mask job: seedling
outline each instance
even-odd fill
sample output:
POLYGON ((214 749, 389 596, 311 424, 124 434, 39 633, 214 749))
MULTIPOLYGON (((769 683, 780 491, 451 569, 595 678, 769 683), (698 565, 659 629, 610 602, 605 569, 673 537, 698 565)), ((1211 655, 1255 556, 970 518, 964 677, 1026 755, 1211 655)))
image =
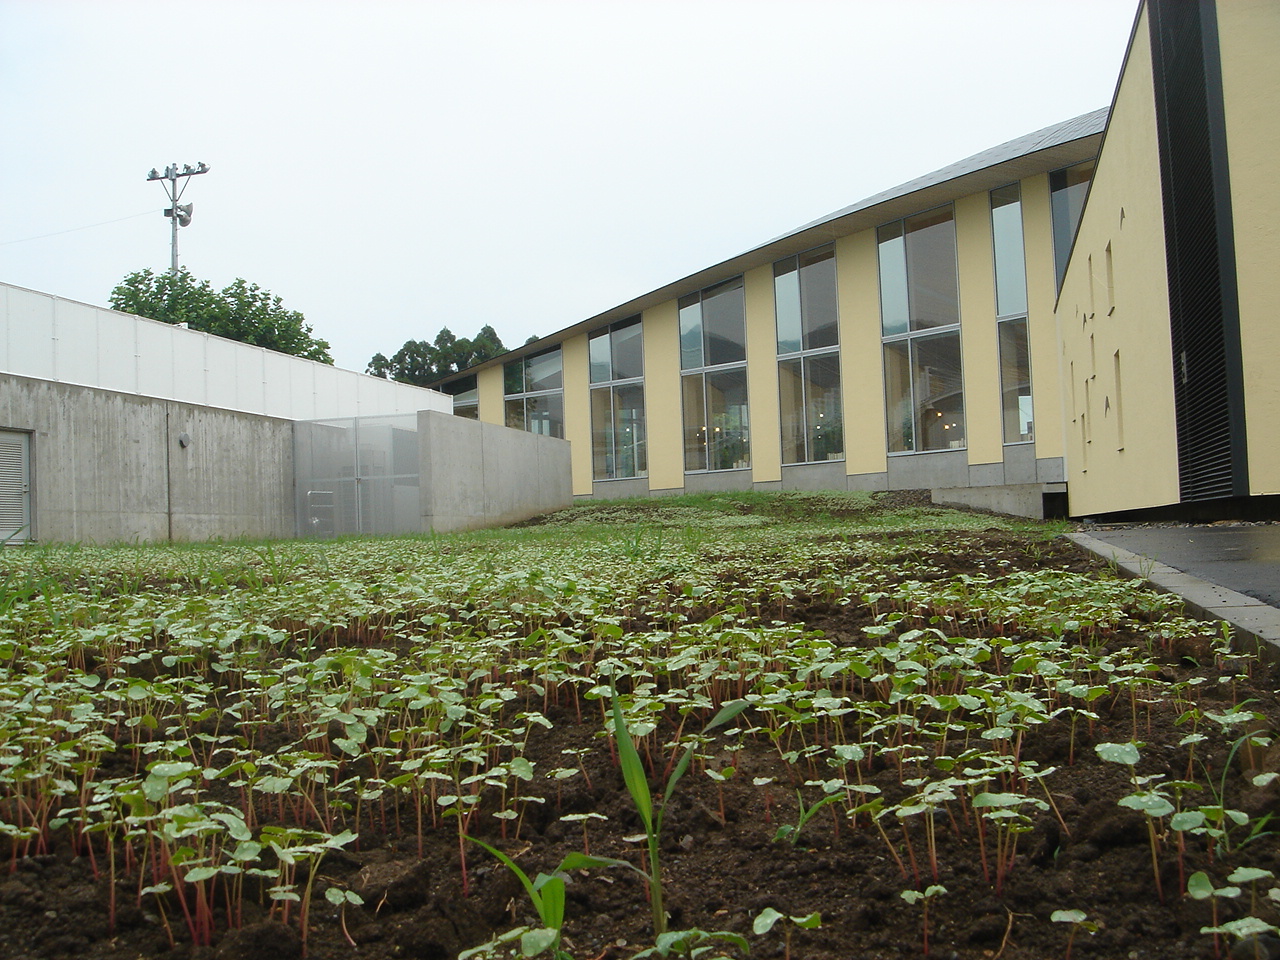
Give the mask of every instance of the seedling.
POLYGON ((762 936, 770 932, 779 920, 787 921, 784 925, 784 960, 791 960, 791 939, 794 928, 809 929, 818 929, 821 925, 821 915, 818 911, 802 916, 793 916, 785 915, 771 907, 767 907, 753 920, 753 931, 755 935, 762 936))
POLYGON ((568 954, 559 949, 563 924, 566 898, 565 875, 570 870, 607 866, 633 866, 623 861, 571 853, 550 874, 540 873, 532 880, 510 857, 488 844, 468 835, 466 839, 480 846, 498 859, 517 877, 524 888, 542 924, 540 928, 519 927, 519 933, 509 931, 493 941, 460 954, 459 960, 469 957, 484 955, 483 951, 519 938, 522 957, 533 957, 551 949, 554 960, 571 960, 568 954))
POLYGON ((802 793, 797 788, 796 793, 798 805, 798 818, 796 824, 784 824, 777 829, 774 838, 775 842, 784 839, 788 840, 793 847, 798 846, 801 832, 809 820, 822 808, 843 799, 843 793, 832 793, 817 801, 813 805, 806 807, 802 793))
POLYGON ((1096 923, 1088 920, 1086 914, 1082 911, 1074 909, 1070 910, 1058 910, 1053 912, 1050 918, 1052 922, 1067 923, 1071 924, 1065 955, 1065 960, 1070 960, 1074 941, 1079 932, 1083 930, 1092 935, 1097 933, 1098 927, 1096 923))
MULTIPOLYGON (((644 768, 626 725, 615 687, 612 691, 612 714, 614 738, 625 784, 645 828, 648 853, 648 872, 650 902, 655 935, 660 936, 666 932, 666 915, 664 910, 659 853, 659 843, 664 812, 677 784, 687 770, 697 745, 690 744, 667 781, 661 806, 655 810, 644 768)), ((746 701, 736 701, 723 706, 703 730, 709 732, 726 723, 741 713, 748 705, 746 701)))
POLYGON ((686 930, 664 932, 656 937, 655 946, 633 955, 633 960, 656 957, 682 957, 697 960, 732 960, 722 954, 716 954, 718 943, 733 945, 745 953, 749 950, 748 942, 740 935, 727 931, 705 931, 695 928, 686 930))
POLYGON ((1212 927, 1202 928, 1201 932, 1214 934, 1215 956, 1221 958, 1220 934, 1225 931, 1218 923, 1218 898, 1237 899, 1241 894, 1241 889, 1236 886, 1228 886, 1221 888, 1215 888, 1207 874, 1203 872, 1196 872, 1188 879, 1187 886, 1188 895, 1197 900, 1210 900, 1212 920, 1212 927))
POLYGON ((922 956, 928 957, 930 952, 929 941, 929 904, 936 897, 947 893, 946 887, 938 884, 927 886, 924 891, 912 890, 905 890, 900 893, 900 897, 909 904, 921 903, 922 907, 922 956))

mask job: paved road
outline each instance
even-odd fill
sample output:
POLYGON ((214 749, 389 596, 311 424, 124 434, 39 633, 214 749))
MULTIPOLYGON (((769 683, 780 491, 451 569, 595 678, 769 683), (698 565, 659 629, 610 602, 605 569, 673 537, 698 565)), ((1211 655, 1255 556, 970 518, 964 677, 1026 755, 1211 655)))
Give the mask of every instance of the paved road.
POLYGON ((1280 525, 1237 526, 1233 525, 1210 525, 1205 526, 1098 529, 1086 528, 1086 532, 1096 539, 1162 563, 1196 577, 1228 588, 1274 607, 1280 607, 1280 525))

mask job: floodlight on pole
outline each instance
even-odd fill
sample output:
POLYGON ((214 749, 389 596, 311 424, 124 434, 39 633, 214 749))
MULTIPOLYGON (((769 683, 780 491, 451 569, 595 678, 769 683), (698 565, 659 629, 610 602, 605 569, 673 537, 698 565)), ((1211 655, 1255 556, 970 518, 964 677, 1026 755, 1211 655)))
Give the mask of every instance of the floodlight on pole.
POLYGON ((176 163, 167 166, 162 173, 153 167, 147 176, 147 181, 161 181, 171 205, 164 211, 164 215, 171 220, 171 271, 176 274, 179 268, 178 255, 178 228, 190 225, 194 205, 190 203, 183 205, 178 203, 186 189, 190 177, 209 172, 209 166, 201 161, 196 167, 186 164, 180 169, 176 163))

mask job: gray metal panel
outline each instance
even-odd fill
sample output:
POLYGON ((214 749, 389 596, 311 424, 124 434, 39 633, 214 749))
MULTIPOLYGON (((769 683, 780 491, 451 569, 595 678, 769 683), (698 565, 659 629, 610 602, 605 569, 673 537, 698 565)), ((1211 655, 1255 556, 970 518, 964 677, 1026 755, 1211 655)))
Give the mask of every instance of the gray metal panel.
POLYGON ((744 491, 752 490, 751 470, 742 470, 718 471, 699 473, 686 473, 684 490, 689 493, 704 492, 744 491))
POLYGON ((1005 465, 1001 463, 991 463, 989 464, 973 464, 969 466, 969 486, 994 486, 1003 484, 1005 480, 1005 465))
POLYGON ((30 539, 29 456, 29 437, 27 433, 0 431, 0 542, 22 542, 30 539))
POLYGON ((887 470, 890 490, 966 487, 970 484, 966 450, 932 452, 890 457, 887 470))
POLYGON ((1026 443, 1022 444, 1012 444, 1004 446, 1004 463, 1005 483, 1012 484, 1028 484, 1038 482, 1037 467, 1034 444, 1026 443))
POLYGON ((649 486, 647 478, 598 481, 593 482, 593 489, 592 496, 599 499, 613 499, 645 496, 649 494, 649 486))
POLYGON ((782 489, 814 491, 827 490, 846 490, 846 477, 845 464, 842 460, 828 462, 782 466, 782 489))
POLYGON ((1039 483, 1064 483, 1066 479, 1064 461, 1060 458, 1042 458, 1036 460, 1036 478, 1039 483))

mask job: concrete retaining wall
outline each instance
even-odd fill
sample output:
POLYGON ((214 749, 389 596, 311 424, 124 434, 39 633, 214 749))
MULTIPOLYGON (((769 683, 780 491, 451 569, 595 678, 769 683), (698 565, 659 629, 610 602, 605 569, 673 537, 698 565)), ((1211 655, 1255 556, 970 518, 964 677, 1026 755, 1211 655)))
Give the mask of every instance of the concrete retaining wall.
POLYGON ((285 420, 0 373, 0 428, 31 433, 31 481, 32 537, 41 541, 130 542, 248 537, 280 539, 294 534, 292 424, 285 420))
POLYGON ((567 441, 430 411, 421 411, 417 417, 421 460, 420 483, 423 530, 447 532, 514 523, 572 504, 570 445, 567 441))

